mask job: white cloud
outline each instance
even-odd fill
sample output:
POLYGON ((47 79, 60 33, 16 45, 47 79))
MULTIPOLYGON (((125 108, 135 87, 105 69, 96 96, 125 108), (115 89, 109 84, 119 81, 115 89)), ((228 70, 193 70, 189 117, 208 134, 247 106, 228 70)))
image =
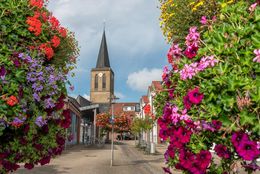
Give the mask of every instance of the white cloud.
POLYGON ((90 100, 90 96, 86 94, 83 94, 83 97, 88 100, 90 100))
POLYGON ((121 99, 124 99, 126 97, 123 93, 119 92, 115 92, 115 96, 121 99))
POLYGON ((141 70, 140 71, 131 73, 128 77, 127 82, 128 86, 134 90, 144 92, 148 91, 147 90, 149 85, 151 85, 151 82, 154 81, 161 80, 162 71, 163 70, 154 68, 155 69, 149 69, 145 68, 141 70))
MULTIPOLYGON (((94 0, 54 0, 49 2, 49 7, 55 16, 60 19, 61 23, 73 31, 74 31, 81 47, 81 54, 84 59, 84 63, 89 63, 93 57, 93 50, 95 54, 97 54, 102 34, 103 23, 104 19, 106 22, 108 46, 111 51, 112 52, 120 50, 121 54, 128 52, 129 58, 136 59, 138 54, 140 57, 140 49, 143 54, 154 51, 154 48, 158 48, 161 43, 158 43, 158 40, 163 40, 160 34, 159 21, 159 9, 157 9, 158 1, 156 0, 149 1, 145 0, 94 0)), ((119 59, 126 59, 126 56, 120 56, 119 59)))

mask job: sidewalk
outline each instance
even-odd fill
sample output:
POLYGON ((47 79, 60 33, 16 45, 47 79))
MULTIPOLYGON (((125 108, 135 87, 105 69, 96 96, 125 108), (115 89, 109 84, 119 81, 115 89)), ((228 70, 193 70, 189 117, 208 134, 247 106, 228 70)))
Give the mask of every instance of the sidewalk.
MULTIPOLYGON (((144 160, 148 161, 149 165, 150 165, 160 173, 157 174, 164 174, 162 167, 166 167, 165 163, 164 162, 164 154, 167 148, 167 145, 165 144, 157 144, 156 147, 156 153, 154 154, 148 154, 141 149, 137 148, 134 141, 124 141, 122 142, 128 145, 128 146, 141 156, 144 160)), ((181 174, 181 172, 177 171, 173 171, 173 169, 171 169, 174 174, 181 174)))

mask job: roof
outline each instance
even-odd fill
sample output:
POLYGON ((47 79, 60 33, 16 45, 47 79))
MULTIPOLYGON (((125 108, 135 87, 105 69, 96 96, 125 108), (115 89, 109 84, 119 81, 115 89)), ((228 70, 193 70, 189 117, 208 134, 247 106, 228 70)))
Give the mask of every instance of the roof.
POLYGON ((163 89, 162 84, 162 82, 160 81, 152 81, 152 85, 155 89, 156 90, 162 90, 163 89))
POLYGON ((149 103, 148 97, 146 96, 142 96, 142 101, 145 103, 149 103))
POLYGON ((72 103, 75 107, 79 108, 80 106, 80 105, 75 98, 74 98, 70 96, 68 96, 68 101, 72 103))
POLYGON ((80 105, 82 107, 91 105, 91 102, 80 95, 79 95, 76 100, 77 100, 77 101, 80 105))
MULTIPOLYGON (((135 108, 135 110, 127 111, 123 109, 125 106, 131 106, 138 107, 136 106, 140 104, 138 103, 133 103, 135 102, 131 103, 126 102, 124 103, 114 103, 113 105, 114 113, 115 115, 119 115, 123 114, 127 116, 135 116, 137 112, 136 109, 138 108, 135 108)), ((110 111, 111 113, 111 110, 110 111)))
POLYGON ((93 109, 99 108, 99 105, 98 104, 95 104, 91 105, 78 108, 81 110, 79 111, 83 111, 93 109))
POLYGON ((104 30, 101 43, 99 52, 97 61, 96 68, 101 68, 110 67, 109 57, 108 52, 106 40, 105 30, 104 30))

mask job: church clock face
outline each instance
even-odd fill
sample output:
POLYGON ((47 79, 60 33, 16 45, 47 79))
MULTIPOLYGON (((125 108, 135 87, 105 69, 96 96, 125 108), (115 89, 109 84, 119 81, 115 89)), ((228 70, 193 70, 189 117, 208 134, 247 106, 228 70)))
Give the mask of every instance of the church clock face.
POLYGON ((98 76, 101 77, 103 76, 103 73, 99 73, 98 76))

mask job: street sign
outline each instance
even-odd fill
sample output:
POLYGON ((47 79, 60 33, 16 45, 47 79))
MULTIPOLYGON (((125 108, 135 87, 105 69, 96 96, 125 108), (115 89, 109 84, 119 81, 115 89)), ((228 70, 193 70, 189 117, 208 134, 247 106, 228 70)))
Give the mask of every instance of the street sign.
POLYGON ((110 116, 109 123, 113 124, 114 123, 114 119, 115 118, 111 117, 110 116))

